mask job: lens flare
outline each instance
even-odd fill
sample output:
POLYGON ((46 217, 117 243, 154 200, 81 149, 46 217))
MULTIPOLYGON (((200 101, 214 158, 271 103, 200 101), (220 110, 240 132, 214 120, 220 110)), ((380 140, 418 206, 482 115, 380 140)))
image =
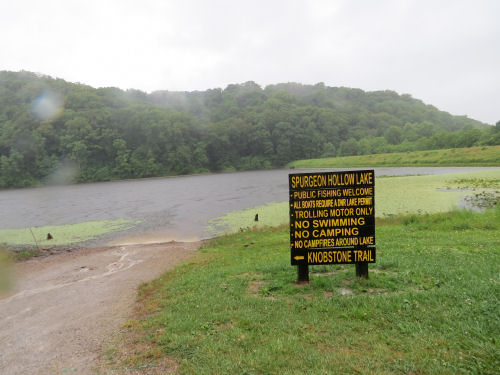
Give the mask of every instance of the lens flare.
POLYGON ((63 109, 63 100, 61 96, 57 93, 51 90, 45 89, 32 103, 32 111, 35 116, 41 121, 53 120, 61 114, 63 109))
POLYGON ((78 165, 74 162, 70 160, 65 160, 45 178, 45 183, 48 185, 64 185, 71 184, 77 181, 80 171, 78 165))

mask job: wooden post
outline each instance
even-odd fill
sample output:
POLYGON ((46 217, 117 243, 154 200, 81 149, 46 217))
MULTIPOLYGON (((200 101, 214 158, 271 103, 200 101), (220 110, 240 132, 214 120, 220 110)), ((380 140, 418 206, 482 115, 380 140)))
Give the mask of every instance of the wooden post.
POLYGON ((308 264, 304 263, 298 263, 298 283, 308 283, 309 281, 309 273, 308 264))
POLYGON ((368 267, 368 263, 367 262, 363 262, 361 263, 357 263, 355 264, 356 274, 357 277, 361 277, 365 279, 369 279, 368 267))

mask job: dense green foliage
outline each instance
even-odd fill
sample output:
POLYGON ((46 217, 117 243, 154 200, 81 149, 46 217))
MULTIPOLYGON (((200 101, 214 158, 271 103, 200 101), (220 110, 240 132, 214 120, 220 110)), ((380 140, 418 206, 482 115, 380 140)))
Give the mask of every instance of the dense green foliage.
POLYGON ((312 86, 292 83, 268 86, 264 89, 252 82, 199 92, 176 92, 160 91, 149 94, 136 90, 125 91, 115 88, 94 88, 27 72, 0 72, 0 187, 30 186, 47 180, 93 181, 227 170, 239 170, 278 167, 296 159, 455 147, 467 147, 480 144, 491 145, 500 143, 500 123, 493 128, 474 120, 450 115, 409 96, 389 91, 367 92, 358 89, 327 87, 322 84, 312 86))

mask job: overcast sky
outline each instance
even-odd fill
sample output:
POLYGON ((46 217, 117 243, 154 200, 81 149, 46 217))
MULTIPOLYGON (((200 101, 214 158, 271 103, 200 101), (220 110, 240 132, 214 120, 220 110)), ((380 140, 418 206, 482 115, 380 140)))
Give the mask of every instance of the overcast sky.
POLYGON ((500 120, 500 0, 226 0, 0 0, 0 70, 27 70, 97 87, 134 88, 149 92, 160 89, 190 91, 221 87, 251 80, 263 86, 283 82, 298 82, 308 84, 323 82, 328 86, 342 86, 360 88, 367 91, 387 89, 409 94, 452 114, 463 115, 492 124, 500 120))

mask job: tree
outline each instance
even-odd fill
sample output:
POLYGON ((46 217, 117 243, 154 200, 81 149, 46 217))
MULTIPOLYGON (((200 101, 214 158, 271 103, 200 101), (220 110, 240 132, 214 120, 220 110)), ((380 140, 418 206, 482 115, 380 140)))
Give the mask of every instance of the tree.
POLYGON ((389 144, 395 145, 401 143, 403 137, 402 136, 402 132, 400 128, 393 126, 390 127, 390 128, 385 131, 384 136, 389 144))
POLYGON ((25 186, 40 183, 58 166, 73 162, 79 166, 79 181, 106 180, 112 178, 129 178, 233 169, 280 167, 295 159, 340 155, 350 155, 485 144, 500 144, 500 124, 490 127, 463 116, 452 116, 407 95, 400 95, 391 91, 365 92, 359 89, 328 87, 324 84, 308 85, 293 83, 270 85, 263 89, 253 81, 205 91, 189 92, 159 91, 149 94, 135 90, 123 91, 117 88, 94 88, 27 72, 0 72, 0 151, 1 165, 0 186, 25 186), (32 114, 32 103, 44 90, 58 93, 64 100, 64 109, 58 117, 43 122, 32 114))
POLYGON ((13 150, 8 157, 4 155, 0 156, 0 187, 21 187, 26 185, 26 179, 22 177, 24 174, 22 170, 23 161, 23 157, 20 153, 15 150, 13 150))
POLYGON ((116 155, 114 161, 115 161, 112 175, 119 178, 128 178, 132 177, 132 169, 130 163, 130 150, 127 149, 126 141, 121 138, 118 138, 113 141, 113 146, 116 151, 116 155))
POLYGON ((350 138, 346 141, 341 142, 339 150, 339 156, 349 156, 358 155, 359 152, 358 143, 354 138, 350 138))
POLYGON ((335 157, 337 153, 335 152, 337 151, 335 147, 331 142, 326 142, 328 143, 325 143, 321 157, 335 157))

